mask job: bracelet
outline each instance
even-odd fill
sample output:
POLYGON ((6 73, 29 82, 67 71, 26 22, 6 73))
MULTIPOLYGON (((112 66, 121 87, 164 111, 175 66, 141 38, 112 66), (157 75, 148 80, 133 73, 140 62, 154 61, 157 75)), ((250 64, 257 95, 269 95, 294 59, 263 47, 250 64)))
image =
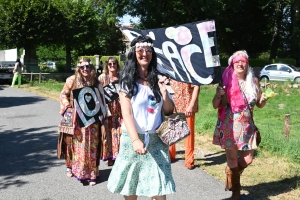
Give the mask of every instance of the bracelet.
POLYGON ((139 140, 139 138, 135 138, 137 139, 132 140, 132 144, 133 143, 138 140, 139 140))

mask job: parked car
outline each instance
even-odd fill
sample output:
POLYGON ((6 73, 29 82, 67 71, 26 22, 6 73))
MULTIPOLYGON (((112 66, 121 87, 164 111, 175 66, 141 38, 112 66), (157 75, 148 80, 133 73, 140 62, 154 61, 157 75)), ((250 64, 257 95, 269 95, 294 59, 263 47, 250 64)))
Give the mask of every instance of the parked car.
POLYGON ((46 63, 50 70, 51 69, 55 69, 56 67, 56 66, 55 62, 49 61, 46 63))
POLYGON ((279 63, 275 63, 273 64, 269 64, 263 67, 263 68, 260 72, 259 79, 260 77, 260 81, 284 81, 289 80, 294 81, 300 83, 300 71, 299 69, 292 65, 285 64, 279 63))

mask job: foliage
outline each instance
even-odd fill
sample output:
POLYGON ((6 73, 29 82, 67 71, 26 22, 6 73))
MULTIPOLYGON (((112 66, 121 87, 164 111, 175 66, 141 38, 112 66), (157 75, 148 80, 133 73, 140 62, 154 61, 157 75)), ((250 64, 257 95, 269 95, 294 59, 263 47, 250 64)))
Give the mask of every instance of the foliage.
POLYGON ((174 26, 192 22, 210 19, 214 19, 216 23, 218 40, 219 52, 229 55, 237 50, 246 49, 249 54, 252 58, 257 58, 262 52, 269 52, 269 57, 265 59, 281 57, 290 57, 300 61, 299 49, 300 45, 300 19, 299 14, 300 0, 286 0, 282 1, 276 0, 256 0, 250 1, 228 0, 217 0, 213 1, 199 0, 183 1, 185 0, 171 0, 167 1, 153 0, 149 1, 139 0, 125 0, 121 1, 119 9, 125 9, 130 15, 140 17, 140 24, 135 28, 146 29, 157 28, 169 26, 174 26), (129 4, 124 7, 127 2, 129 4))
POLYGON ((66 55, 66 54, 65 50, 63 46, 54 45, 50 45, 48 46, 39 46, 37 49, 37 55, 40 63, 41 62, 52 61, 56 62, 61 61, 65 61, 66 55))
POLYGON ((26 0, 17 0, 13 1, 9 0, 0 0, 0 41, 1 45, 9 48, 13 47, 17 47, 19 48, 23 47, 32 46, 32 44, 48 44, 53 41, 53 34, 55 34, 55 30, 59 19, 59 14, 56 9, 52 6, 51 1, 43 0, 38 1, 26 0))

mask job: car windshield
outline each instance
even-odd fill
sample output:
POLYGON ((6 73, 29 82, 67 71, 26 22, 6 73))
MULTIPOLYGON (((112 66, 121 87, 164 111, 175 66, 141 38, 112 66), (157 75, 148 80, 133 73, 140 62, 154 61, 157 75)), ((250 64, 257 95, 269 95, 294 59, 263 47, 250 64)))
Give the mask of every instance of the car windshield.
POLYGON ((299 69, 292 65, 287 65, 290 67, 295 71, 300 71, 299 69))

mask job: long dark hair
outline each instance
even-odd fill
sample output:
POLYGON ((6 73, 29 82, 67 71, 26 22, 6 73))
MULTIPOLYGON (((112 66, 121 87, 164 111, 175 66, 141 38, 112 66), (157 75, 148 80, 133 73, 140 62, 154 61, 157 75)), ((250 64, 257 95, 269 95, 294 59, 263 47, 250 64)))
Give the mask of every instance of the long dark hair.
MULTIPOLYGON (((139 42, 147 42, 153 44, 153 43, 152 39, 148 36, 139 35, 130 44, 131 48, 128 54, 123 70, 121 71, 120 86, 128 91, 126 97, 132 98, 131 97, 136 95, 138 90, 138 88, 137 81, 139 77, 138 66, 135 49, 135 44, 139 42)), ((161 93, 158 85, 157 68, 157 56, 153 48, 152 46, 152 58, 150 63, 148 67, 148 74, 147 79, 150 85, 150 87, 153 92, 156 99, 157 103, 161 101, 161 93)))
POLYGON ((22 64, 19 58, 18 59, 17 57, 16 62, 18 62, 18 67, 20 67, 21 69, 22 65, 22 64))

